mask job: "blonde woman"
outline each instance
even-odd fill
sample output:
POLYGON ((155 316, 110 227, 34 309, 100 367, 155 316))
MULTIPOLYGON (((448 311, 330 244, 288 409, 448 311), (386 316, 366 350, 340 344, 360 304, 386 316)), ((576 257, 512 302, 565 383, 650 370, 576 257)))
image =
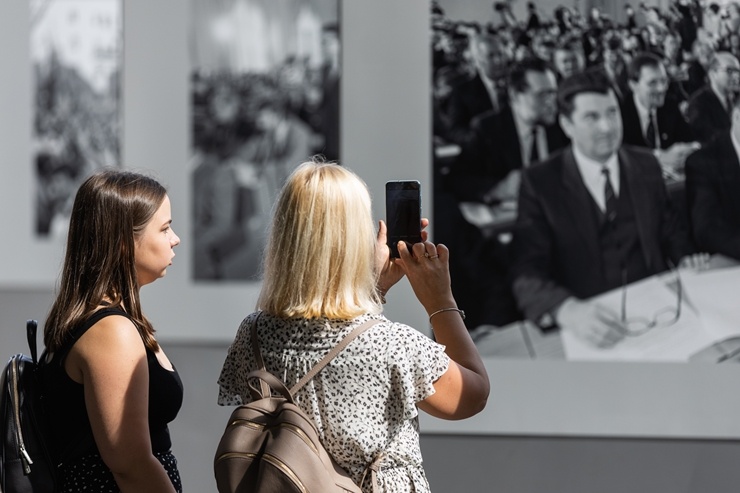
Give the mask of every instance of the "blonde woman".
MULTIPOLYGON (((257 316, 258 340, 267 370, 283 379, 289 387, 295 384, 324 354, 354 328, 371 318, 381 320, 351 343, 331 364, 297 393, 296 401, 314 420, 326 449, 359 485, 365 469, 379 453, 385 454, 378 476, 379 487, 384 492, 430 491, 423 469, 418 434, 418 409, 444 419, 463 419, 483 410, 490 390, 485 368, 464 324, 450 288, 447 247, 427 241, 413 245, 399 244, 400 259, 390 260, 385 224, 380 220, 377 236, 371 216, 371 201, 365 183, 348 169, 334 164, 311 162, 299 166, 288 178, 276 205, 264 261, 263 287, 258 302, 258 311, 245 317, 230 348, 219 379, 221 405, 238 405, 251 400, 245 376, 256 367, 250 341, 250 326, 257 316), (405 275, 409 280, 416 296, 429 315, 436 343, 410 326, 389 321, 382 314, 382 303, 389 289, 405 275)), ((372 491, 369 478, 362 486, 364 491, 372 491)))

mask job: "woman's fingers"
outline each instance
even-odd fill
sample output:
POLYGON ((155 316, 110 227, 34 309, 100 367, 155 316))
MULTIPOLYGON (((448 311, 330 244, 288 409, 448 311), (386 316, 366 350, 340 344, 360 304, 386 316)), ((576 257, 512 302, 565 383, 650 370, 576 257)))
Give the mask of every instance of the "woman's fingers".
POLYGON ((377 237, 378 242, 383 244, 387 243, 387 227, 384 221, 383 220, 379 220, 379 225, 377 237))
POLYGON ((449 259, 449 249, 443 244, 437 244, 436 247, 437 254, 439 255, 439 260, 443 262, 447 263, 449 259))
POLYGON ((429 220, 426 218, 422 218, 421 221, 421 238, 424 242, 428 240, 428 233, 425 229, 427 228, 429 224, 429 220))

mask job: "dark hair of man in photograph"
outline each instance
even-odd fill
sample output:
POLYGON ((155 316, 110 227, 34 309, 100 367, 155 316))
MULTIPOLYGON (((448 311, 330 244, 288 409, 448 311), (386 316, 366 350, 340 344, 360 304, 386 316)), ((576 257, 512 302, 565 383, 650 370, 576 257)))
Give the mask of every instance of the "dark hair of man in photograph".
POLYGON ((636 82, 640 79, 642 68, 647 67, 656 68, 662 65, 662 59, 656 54, 648 52, 641 52, 633 57, 628 66, 628 75, 629 79, 636 82))
POLYGON ((548 71, 554 71, 553 67, 546 61, 537 57, 529 57, 517 63, 513 64, 509 71, 508 78, 508 87, 511 92, 521 93, 526 91, 528 89, 528 85, 526 76, 527 72, 535 72, 542 73, 548 71))
POLYGON ((328 22, 330 23, 325 23, 322 27, 322 31, 325 33, 330 33, 337 34, 335 35, 339 36, 340 32, 339 24, 336 22, 328 22))
POLYGON ((558 89, 558 109, 560 114, 568 118, 571 117, 574 107, 573 100, 578 94, 589 93, 607 94, 612 90, 607 79, 601 72, 589 71, 585 71, 576 74, 563 80, 558 89))
POLYGON ((615 34, 606 34, 603 39, 603 43, 604 49, 608 49, 612 51, 622 51, 623 47, 621 38, 615 34))

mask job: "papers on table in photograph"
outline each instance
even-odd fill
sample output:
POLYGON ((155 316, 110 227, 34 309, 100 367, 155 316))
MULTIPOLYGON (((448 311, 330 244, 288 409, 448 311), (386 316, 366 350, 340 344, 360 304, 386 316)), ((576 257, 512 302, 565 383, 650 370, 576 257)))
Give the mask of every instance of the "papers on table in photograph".
MULTIPOLYGON (((681 279, 683 286, 683 299, 679 319, 671 325, 655 328, 637 336, 628 336, 610 348, 595 347, 578 338, 566 329, 562 331, 562 338, 567 360, 636 361, 647 361, 686 362, 693 355, 721 341, 740 335, 740 305, 731 299, 740 279, 740 267, 696 273, 686 270, 681 270, 681 279)), ((627 286, 627 312, 629 317, 641 317, 652 319, 657 310, 675 305, 677 301, 675 286, 668 286, 673 277, 658 277, 654 276, 627 286)), ((596 297, 591 300, 605 306, 617 313, 621 314, 622 292, 621 288, 596 297)))

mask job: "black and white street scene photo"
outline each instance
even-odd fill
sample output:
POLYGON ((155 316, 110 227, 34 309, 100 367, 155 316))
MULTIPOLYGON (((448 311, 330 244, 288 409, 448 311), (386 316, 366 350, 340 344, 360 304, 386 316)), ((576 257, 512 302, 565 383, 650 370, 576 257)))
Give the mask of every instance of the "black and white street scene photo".
POLYGON ((197 281, 256 281, 264 245, 269 214, 281 185, 295 166, 318 154, 331 162, 339 159, 339 120, 340 34, 338 0, 228 0, 224 1, 192 0, 192 63, 191 86, 192 122, 192 161, 190 169, 192 186, 193 278, 197 281))
POLYGON ((35 201, 35 231, 38 238, 65 238, 71 206, 79 184, 93 171, 104 166, 120 166, 121 143, 121 105, 120 96, 123 41, 122 36, 122 0, 30 0, 32 81, 33 85, 32 160, 36 180, 35 201))

